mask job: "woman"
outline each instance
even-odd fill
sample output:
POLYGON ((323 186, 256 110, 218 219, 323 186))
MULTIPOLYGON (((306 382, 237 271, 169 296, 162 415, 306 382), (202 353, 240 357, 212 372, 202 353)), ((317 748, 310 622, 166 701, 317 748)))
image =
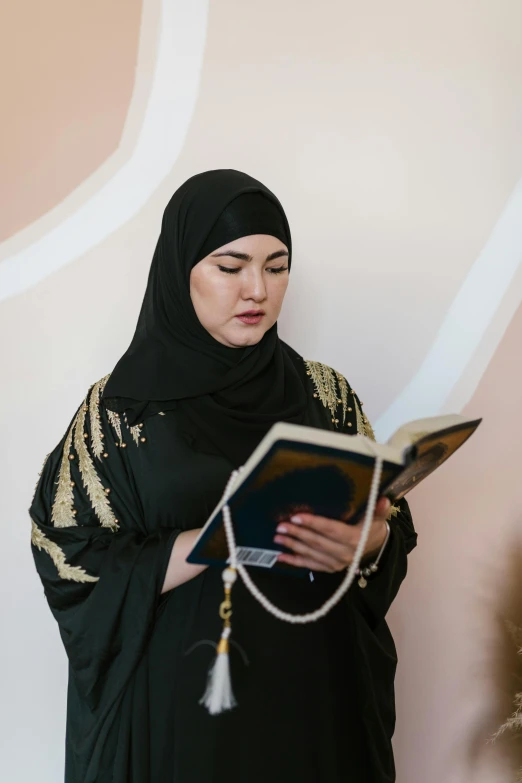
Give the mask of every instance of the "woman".
MULTIPOLYGON (((265 186, 243 173, 222 169, 191 177, 167 204, 134 340, 111 374, 92 386, 62 441, 46 461, 31 509, 33 555, 69 658, 69 677, 65 783, 290 783, 388 783, 395 780, 391 741, 394 725, 395 648, 384 618, 406 572, 408 554, 417 541, 406 502, 395 508, 387 541, 388 500, 379 501, 365 554, 370 563, 386 543, 379 569, 362 589, 356 582, 343 600, 320 622, 303 626, 286 625, 267 614, 238 583, 234 589, 234 637, 249 659, 232 647, 231 668, 238 708, 213 716, 199 703, 215 651, 201 640, 218 640, 221 631, 218 610, 223 591, 220 571, 187 564, 184 559, 221 494, 232 470, 245 460, 274 422, 281 420, 348 432, 371 432, 358 398, 341 375, 319 363, 307 362, 278 338, 276 322, 287 286, 292 254, 289 225, 279 201, 265 186)), ((301 513, 299 520, 282 522, 275 540, 291 549, 280 560, 310 569, 314 580, 253 570, 254 579, 267 596, 287 611, 306 612, 320 605, 340 583, 357 545, 360 527, 301 513)))

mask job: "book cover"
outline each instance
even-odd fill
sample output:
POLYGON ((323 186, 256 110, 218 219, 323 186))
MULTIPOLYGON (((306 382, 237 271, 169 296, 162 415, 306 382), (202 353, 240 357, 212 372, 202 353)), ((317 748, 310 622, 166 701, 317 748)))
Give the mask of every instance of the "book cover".
MULTIPOLYGON (((362 518, 366 507, 375 464, 375 453, 382 452, 383 467, 379 493, 397 501, 430 474, 463 444, 475 430, 481 420, 465 420, 434 432, 418 432, 416 441, 402 448, 376 444, 361 436, 326 433, 297 425, 275 425, 274 432, 285 432, 287 437, 276 437, 272 443, 270 431, 246 465, 244 478, 229 500, 239 563, 294 572, 301 570, 277 561, 277 555, 285 549, 273 542, 276 526, 298 512, 308 512, 356 525, 362 518), (340 446, 325 445, 328 440, 340 446), (289 437, 294 431, 299 440, 289 437), (304 436, 305 429, 309 431, 307 441, 304 436)), ((221 507, 219 503, 186 559, 190 563, 221 566, 226 565, 228 553, 221 507)))

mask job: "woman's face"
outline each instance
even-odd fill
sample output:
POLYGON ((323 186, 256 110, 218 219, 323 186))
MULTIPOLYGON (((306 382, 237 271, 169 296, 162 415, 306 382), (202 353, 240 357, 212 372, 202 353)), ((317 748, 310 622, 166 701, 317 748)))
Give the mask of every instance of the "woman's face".
POLYGON ((196 264, 191 271, 190 282, 190 294, 197 317, 205 329, 219 342, 230 347, 242 347, 257 344, 278 319, 288 282, 288 249, 280 240, 272 236, 260 234, 242 237, 215 250, 196 264))

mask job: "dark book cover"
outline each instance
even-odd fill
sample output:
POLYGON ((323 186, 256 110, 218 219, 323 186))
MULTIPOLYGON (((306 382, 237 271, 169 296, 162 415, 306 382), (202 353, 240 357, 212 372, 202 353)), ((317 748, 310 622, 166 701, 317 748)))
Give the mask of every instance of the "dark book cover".
MULTIPOLYGON (((284 549, 273 542, 277 525, 299 511, 312 513, 353 524, 357 521, 366 504, 372 479, 375 461, 373 457, 306 443, 278 440, 245 480, 229 502, 240 562, 287 571, 295 568, 275 561, 276 555, 284 549)), ((204 531, 187 559, 188 562, 212 565, 225 565, 228 553, 221 510, 219 511, 208 528, 204 531)), ((404 466, 385 461, 381 483, 382 490, 401 472, 404 466)))
MULTIPOLYGON (((375 456, 309 442, 277 438, 229 500, 239 562, 288 572, 301 570, 276 561, 278 553, 285 550, 273 541, 279 523, 300 512, 307 512, 353 524, 360 522, 366 509, 375 463, 375 456)), ((393 501, 401 498, 451 456, 474 432, 481 420, 466 421, 434 432, 419 433, 415 443, 401 450, 396 448, 397 461, 384 460, 379 495, 386 495, 393 501)), ((224 566, 229 557, 221 509, 204 528, 187 559, 189 563, 224 566)), ((374 443, 370 448, 378 453, 380 446, 374 443)))

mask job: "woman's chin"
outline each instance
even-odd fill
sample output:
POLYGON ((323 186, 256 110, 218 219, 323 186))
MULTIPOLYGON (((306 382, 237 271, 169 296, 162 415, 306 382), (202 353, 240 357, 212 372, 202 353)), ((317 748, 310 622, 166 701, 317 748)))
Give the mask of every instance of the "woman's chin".
POLYGON ((256 345, 263 337, 267 330, 264 326, 258 325, 260 326, 250 326, 246 327, 240 326, 232 329, 224 335, 222 341, 230 347, 241 348, 256 345))

